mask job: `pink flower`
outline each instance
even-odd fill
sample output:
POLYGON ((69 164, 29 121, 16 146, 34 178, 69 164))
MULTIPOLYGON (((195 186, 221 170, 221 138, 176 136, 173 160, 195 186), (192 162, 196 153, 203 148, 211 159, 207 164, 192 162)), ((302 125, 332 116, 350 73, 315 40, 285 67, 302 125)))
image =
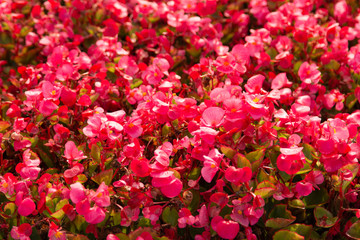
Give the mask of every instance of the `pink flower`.
POLYGON ((205 109, 202 115, 202 119, 201 119, 203 124, 208 127, 214 127, 212 128, 219 127, 223 121, 223 119, 225 112, 224 110, 218 107, 210 107, 206 109, 205 109))
MULTIPOLYGON (((19 215, 23 216, 27 216, 34 212, 36 208, 36 206, 33 200, 29 197, 28 197, 24 199, 19 201, 18 210, 19 215)), ((17 201, 18 199, 18 194, 17 196, 17 201)))
POLYGON ((44 116, 48 116, 52 114, 57 108, 58 110, 58 105, 57 105, 51 101, 49 100, 43 100, 41 102, 40 101, 39 112, 43 114, 44 116))
POLYGON ((256 224, 262 215, 263 215, 264 211, 263 207, 265 204, 264 200, 259 196, 252 194, 247 194, 246 196, 238 200, 233 200, 232 203, 234 204, 234 208, 232 212, 231 217, 234 221, 238 222, 245 227, 256 224))
POLYGON ((88 124, 87 126, 83 128, 83 132, 86 136, 91 138, 98 137, 100 133, 102 125, 102 120, 99 116, 93 115, 95 116, 90 117, 87 122, 88 124))
POLYGON ((78 213, 84 216, 86 221, 91 224, 96 224, 102 222, 105 218, 105 210, 102 208, 110 205, 110 199, 108 189, 108 187, 103 181, 100 185, 96 192, 85 189, 81 183, 78 182, 71 185, 70 195, 70 199, 76 204, 76 209, 78 213), (93 201, 96 204, 92 204, 93 201))
POLYGON ((53 222, 51 222, 49 230, 48 236, 50 240, 66 240, 67 238, 65 232, 59 230, 61 229, 53 222))
POLYGON ((55 101, 58 100, 61 94, 61 88, 53 85, 53 84, 48 81, 44 81, 42 85, 42 89, 44 98, 46 99, 55 101))
MULTIPOLYGON (((150 167, 147 159, 142 158, 140 159, 133 159, 131 162, 130 167, 133 172, 138 176, 141 177, 145 177, 149 175, 150 173, 150 167)), ((167 165, 168 167, 168 164, 167 165)))
POLYGON ((142 133, 143 131, 143 127, 142 129, 141 124, 142 120, 139 118, 133 118, 129 119, 127 124, 124 127, 124 131, 129 135, 134 138, 135 138, 139 137, 142 133))
POLYGON ((247 182, 250 180, 252 176, 252 172, 250 168, 248 167, 240 168, 236 168, 232 166, 228 168, 227 168, 225 172, 225 177, 228 181, 238 185, 242 183, 247 182))
POLYGON ((313 188, 312 184, 308 182, 298 182, 296 185, 296 189, 297 193, 301 196, 306 196, 310 194, 312 192, 313 188))
POLYGON ((65 149, 64 154, 65 158, 69 161, 67 162, 72 162, 72 160, 81 160, 87 157, 85 155, 84 157, 83 151, 79 151, 74 142, 72 141, 68 141, 65 145, 65 149))
POLYGON ((271 84, 271 89, 280 89, 289 85, 291 85, 291 83, 287 78, 286 73, 282 73, 278 74, 272 81, 271 84))
POLYGON ((299 78, 300 76, 301 81, 307 84, 316 84, 320 81, 321 77, 321 74, 319 70, 317 70, 318 68, 316 64, 309 64, 308 62, 304 62, 300 67, 298 72, 299 78))
POLYGON ((278 156, 277 161, 277 165, 280 171, 284 171, 288 174, 290 175, 295 174, 304 166, 305 162, 305 157, 302 151, 303 147, 294 147, 290 148, 280 148, 281 154, 278 156))
POLYGON ((245 83, 245 88, 248 93, 260 93, 262 88, 263 82, 265 79, 266 78, 262 75, 256 75, 248 79, 246 85, 245 83))
POLYGON ((226 220, 219 216, 216 216, 212 219, 211 224, 212 227, 220 237, 226 239, 234 239, 237 235, 240 229, 239 224, 235 222, 230 220, 226 220))
POLYGON ((208 156, 204 156, 205 161, 204 162, 204 166, 201 171, 201 174, 205 181, 209 183, 210 183, 216 174, 219 169, 219 165, 222 160, 223 156, 217 149, 212 149, 209 153, 209 155, 208 156))
POLYGON ((148 218, 151 222, 152 225, 155 225, 157 221, 158 221, 160 216, 162 212, 162 206, 157 205, 153 205, 155 206, 145 207, 143 208, 142 212, 145 218, 148 218))
POLYGON ((30 236, 32 233, 32 228, 30 224, 28 223, 24 223, 19 226, 20 227, 14 226, 13 227, 10 234, 13 239, 28 240, 30 240, 30 236))
POLYGON ((193 225, 195 221, 195 217, 193 216, 192 215, 189 209, 185 208, 181 208, 179 212, 178 224, 179 228, 185 228, 187 224, 188 225, 193 225))

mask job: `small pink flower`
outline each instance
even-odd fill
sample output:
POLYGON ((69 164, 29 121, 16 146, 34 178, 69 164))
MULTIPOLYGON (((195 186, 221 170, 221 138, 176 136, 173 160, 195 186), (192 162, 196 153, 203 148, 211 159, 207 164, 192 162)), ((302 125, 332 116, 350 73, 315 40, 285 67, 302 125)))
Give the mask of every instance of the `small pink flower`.
POLYGON ((201 171, 201 174, 205 181, 209 183, 210 183, 216 174, 218 172, 220 163, 222 160, 222 156, 217 149, 212 149, 209 154, 208 156, 204 156, 205 161, 204 162, 204 166, 201 171))
POLYGON ((179 212, 178 224, 179 228, 185 228, 187 224, 188 225, 193 225, 195 221, 195 217, 193 216, 192 215, 189 209, 185 208, 181 208, 179 212))
POLYGON ((28 197, 24 199, 20 202, 20 203, 18 207, 18 211, 19 215, 23 216, 27 216, 31 214, 36 208, 36 206, 33 200, 29 197, 28 197))
POLYGON ((263 82, 265 79, 266 78, 262 75, 256 75, 248 79, 246 85, 245 83, 245 88, 248 93, 260 93, 262 88, 263 82))
POLYGON ((218 107, 210 107, 206 109, 205 109, 202 115, 202 123, 206 126, 216 128, 214 127, 219 127, 223 121, 223 119, 225 112, 224 110, 218 107))
POLYGON ((157 205, 153 205, 155 206, 145 207, 143 208, 142 212, 145 218, 148 218, 151 222, 152 225, 155 225, 157 221, 158 221, 160 216, 162 212, 162 206, 157 205))
POLYGON ((61 229, 53 222, 51 222, 49 230, 48 236, 50 240, 66 240, 67 238, 65 232, 59 230, 61 229))
POLYGON ((228 239, 234 239, 237 235, 240 229, 240 228, 238 223, 231 220, 226 220, 219 216, 217 216, 212 219, 211 224, 212 227, 217 233, 221 238, 228 239))
POLYGON ((48 81, 44 81, 42 85, 42 89, 45 100, 46 99, 55 101, 58 100, 61 94, 61 88, 53 85, 53 84, 48 81))
POLYGON ((277 165, 280 171, 284 171, 289 175, 297 173, 304 165, 305 163, 305 157, 302 151, 303 147, 293 147, 291 148, 280 148, 281 154, 278 156, 277 161, 277 165))
POLYGON ((248 167, 240 168, 236 168, 232 166, 225 170, 225 177, 228 181, 238 185, 242 183, 247 182, 251 179, 252 175, 252 172, 250 168, 248 167))
POLYGON ((44 116, 48 116, 52 114, 57 108, 58 110, 58 106, 56 104, 49 100, 43 100, 40 102, 39 111, 39 112, 43 114, 44 116))
POLYGON ((65 149, 64 154, 65 158, 70 162, 72 162, 72 160, 81 160, 87 157, 85 156, 84 156, 83 152, 78 150, 78 149, 73 141, 68 141, 65 145, 65 149))
POLYGON ((20 227, 14 226, 13 227, 10 234, 13 239, 28 240, 30 240, 30 237, 32 233, 32 229, 31 225, 27 223, 24 223, 19 226, 20 227))
POLYGON ((313 188, 312 184, 308 182, 298 182, 296 185, 296 189, 297 193, 301 196, 307 196, 312 192, 313 188))
MULTIPOLYGON (((150 167, 148 162, 149 161, 143 158, 141 159, 133 159, 131 162, 130 167, 133 172, 138 176, 141 177, 145 177, 149 175, 150 173, 150 167)), ((168 164, 167 165, 168 167, 168 164)))
POLYGON ((300 76, 301 81, 307 84, 316 84, 320 81, 321 77, 321 73, 318 69, 317 65, 315 64, 309 64, 308 62, 304 62, 300 67, 298 72, 299 78, 300 76))

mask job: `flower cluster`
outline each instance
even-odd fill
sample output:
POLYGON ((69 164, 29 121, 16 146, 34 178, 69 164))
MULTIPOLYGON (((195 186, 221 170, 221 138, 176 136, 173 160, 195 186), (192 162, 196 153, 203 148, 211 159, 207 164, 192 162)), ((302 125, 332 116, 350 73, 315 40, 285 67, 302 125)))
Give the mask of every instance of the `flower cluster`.
POLYGON ((233 239, 359 239, 360 143, 360 6, 357 1, 289 0, 155 0, 92 0, 38 1, 7 0, 0 2, 0 230, 0 238, 23 239, 187 239, 206 240, 214 238, 233 239))

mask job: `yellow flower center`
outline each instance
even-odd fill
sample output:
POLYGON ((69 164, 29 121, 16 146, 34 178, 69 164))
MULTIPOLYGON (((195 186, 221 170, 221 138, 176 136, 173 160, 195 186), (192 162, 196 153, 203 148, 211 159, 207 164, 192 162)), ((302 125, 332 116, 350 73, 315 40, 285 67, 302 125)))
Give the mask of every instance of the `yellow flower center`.
POLYGON ((217 166, 215 164, 211 164, 211 168, 215 168, 217 166))
POLYGON ((260 99, 257 97, 256 96, 253 100, 254 103, 255 101, 255 103, 259 102, 260 99))
POLYGON ((129 125, 130 128, 134 127, 134 125, 135 124, 131 123, 129 125))
POLYGON ((56 95, 56 91, 54 89, 51 93, 52 95, 56 95))

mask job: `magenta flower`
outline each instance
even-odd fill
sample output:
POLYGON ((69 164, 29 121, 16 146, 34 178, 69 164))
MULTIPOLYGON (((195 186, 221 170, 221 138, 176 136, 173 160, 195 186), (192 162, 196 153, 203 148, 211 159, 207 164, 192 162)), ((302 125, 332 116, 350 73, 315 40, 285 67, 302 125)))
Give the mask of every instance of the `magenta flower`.
POLYGON ((303 147, 294 147, 290 148, 280 148, 280 150, 281 154, 278 156, 277 161, 277 165, 280 171, 285 171, 287 174, 292 175, 290 174, 295 174, 304 166, 305 162, 305 157, 302 151, 303 147))
POLYGON ((151 222, 152 225, 155 225, 157 221, 158 221, 160 216, 162 212, 162 206, 157 205, 153 205, 155 206, 145 207, 143 208, 142 212, 145 218, 148 218, 151 222))
POLYGON ((68 162, 72 163, 73 160, 81 160, 87 157, 85 156, 84 156, 83 152, 79 150, 78 149, 73 141, 68 141, 65 145, 65 149, 64 154, 65 158, 69 161, 68 162))
MULTIPOLYGON (((149 175, 151 170, 149 164, 148 160, 144 159, 146 158, 143 158, 139 159, 133 159, 130 164, 130 167, 133 172, 138 176, 141 177, 145 177, 149 175)), ((168 167, 168 164, 167 165, 168 167)))
POLYGON ((305 196, 309 195, 312 191, 313 189, 313 185, 311 183, 307 182, 298 182, 296 185, 296 189, 297 193, 301 196, 305 196))
POLYGON ((259 196, 255 195, 247 194, 246 196, 238 200, 233 200, 232 203, 234 204, 234 208, 231 215, 231 218, 235 221, 246 227, 250 226, 248 224, 253 225, 257 223, 261 216, 263 215, 264 211, 263 207, 265 204, 264 200, 259 196))
POLYGON ((66 240, 67 238, 65 232, 59 230, 61 230, 61 228, 60 228, 53 222, 51 222, 50 224, 49 233, 48 231, 48 236, 50 240, 66 240))
POLYGON ((185 225, 190 225, 190 226, 194 224, 195 222, 195 217, 193 216, 192 215, 189 209, 185 208, 183 208, 179 210, 179 214, 178 223, 179 228, 184 228, 187 226, 185 225))
POLYGON ((263 82, 265 79, 266 78, 262 75, 256 75, 248 79, 246 85, 245 83, 245 88, 248 93, 260 93, 262 88, 263 82))
POLYGON ((301 81, 307 84, 316 84, 320 81, 321 77, 321 74, 316 64, 309 64, 308 62, 304 62, 300 67, 298 72, 299 78, 300 76, 301 81))
POLYGON ((228 181, 238 185, 242 183, 247 182, 251 179, 252 175, 252 172, 250 168, 248 167, 240 168, 236 168, 232 166, 225 170, 225 177, 228 181))
POLYGON ((27 216, 31 214, 35 211, 36 207, 36 206, 33 200, 29 197, 26 198, 21 200, 22 194, 17 194, 16 198, 16 202, 15 202, 18 206, 18 211, 19 215, 23 216, 27 216))
POLYGON ((237 235, 240 229, 239 225, 238 223, 231 220, 226 220, 219 216, 215 216, 212 220, 211 222, 211 226, 220 237, 226 239, 234 239, 237 235))
POLYGON ((222 161, 223 156, 217 149, 213 149, 209 152, 208 156, 204 156, 205 161, 204 162, 204 166, 201 171, 201 174, 205 181, 209 183, 210 183, 216 174, 219 169, 220 162, 222 161))
POLYGON ((53 85, 53 84, 48 81, 44 81, 42 85, 42 89, 44 98, 46 99, 55 101, 58 100, 61 94, 61 88, 53 85))
POLYGON ((43 114, 44 116, 48 116, 52 114, 57 108, 58 110, 58 105, 57 105, 53 102, 50 100, 43 100, 40 102, 39 111, 39 112, 43 114))
POLYGON ((13 227, 10 233, 12 238, 18 240, 16 239, 25 240, 30 240, 30 236, 32 233, 32 228, 30 224, 28 223, 24 223, 19 226, 20 227, 14 226, 13 227))
POLYGON ((139 137, 142 133, 143 132, 143 128, 141 126, 142 120, 139 118, 132 118, 130 119, 129 119, 127 124, 124 127, 124 131, 129 135, 134 138, 135 138, 139 137))
POLYGON ((202 115, 202 119, 201 119, 203 124, 208 127, 214 127, 212 128, 219 127, 223 121, 223 119, 225 112, 224 110, 218 107, 210 107, 206 109, 205 109, 202 115))
POLYGON ((70 195, 70 199, 76 204, 76 209, 78 213, 84 216, 86 221, 91 224, 96 224, 102 222, 105 218, 105 211, 103 208, 110 205, 110 199, 108 189, 108 187, 103 181, 96 192, 90 190, 85 189, 81 183, 78 182, 71 185, 70 195))

